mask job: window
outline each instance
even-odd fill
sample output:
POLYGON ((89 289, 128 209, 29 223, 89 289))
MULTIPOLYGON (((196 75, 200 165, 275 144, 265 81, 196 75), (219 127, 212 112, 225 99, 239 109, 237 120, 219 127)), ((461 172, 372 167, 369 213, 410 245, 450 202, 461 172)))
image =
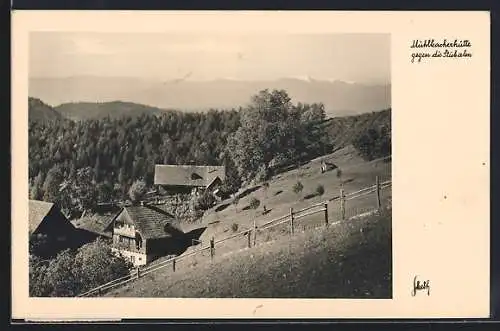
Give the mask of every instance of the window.
POLYGON ((118 236, 118 242, 122 243, 123 241, 123 237, 122 236, 118 236))
POLYGON ((136 232, 135 238, 135 242, 136 248, 138 251, 141 247, 142 249, 142 238, 138 232, 136 232))
POLYGON ((135 256, 132 255, 131 258, 132 263, 135 263, 135 256))

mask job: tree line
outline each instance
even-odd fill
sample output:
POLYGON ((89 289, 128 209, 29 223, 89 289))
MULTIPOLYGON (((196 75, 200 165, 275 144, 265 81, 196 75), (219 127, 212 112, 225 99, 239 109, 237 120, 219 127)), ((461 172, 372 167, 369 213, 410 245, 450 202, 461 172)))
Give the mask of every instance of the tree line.
POLYGON ((74 121, 66 119, 47 121, 29 121, 29 166, 30 198, 58 203, 67 215, 93 208, 97 202, 126 199, 131 185, 138 180, 143 181, 149 189, 153 186, 154 164, 226 165, 226 180, 222 189, 228 194, 235 192, 242 184, 257 180, 264 180, 280 167, 330 151, 332 147, 321 125, 326 118, 323 104, 293 104, 285 90, 264 90, 253 96, 248 106, 230 110, 212 110, 201 113, 191 113, 176 111, 166 111, 162 114, 142 114, 136 117, 110 118, 95 120, 74 121))
MULTIPOLYGON (((323 104, 294 104, 285 90, 264 90, 253 96, 248 106, 227 111, 213 110, 203 113, 189 113, 169 111, 159 115, 142 114, 136 117, 110 118, 95 120, 74 121, 62 118, 46 121, 29 121, 29 170, 30 198, 58 203, 62 210, 70 217, 94 208, 98 202, 128 199, 137 200, 153 186, 154 164, 226 165, 226 177, 222 190, 228 194, 236 192, 242 185, 255 181, 261 182, 289 166, 328 153, 342 146, 334 146, 337 136, 345 132, 336 128, 349 127, 352 119, 345 125, 340 118, 335 123, 327 121, 323 104)), ((115 255, 107 243, 99 240, 76 249, 65 250, 49 261, 35 255, 38 241, 30 241, 30 296, 73 296, 129 273, 131 265, 122 257, 115 255)), ((391 143, 390 124, 373 123, 360 131, 351 141, 365 159, 371 159, 390 154, 391 143)), ((203 195, 196 208, 205 209, 213 203, 213 196, 203 195)), ((253 208, 257 208, 259 201, 253 201, 253 208)), ((323 194, 322 187, 317 189, 318 194, 323 194)))

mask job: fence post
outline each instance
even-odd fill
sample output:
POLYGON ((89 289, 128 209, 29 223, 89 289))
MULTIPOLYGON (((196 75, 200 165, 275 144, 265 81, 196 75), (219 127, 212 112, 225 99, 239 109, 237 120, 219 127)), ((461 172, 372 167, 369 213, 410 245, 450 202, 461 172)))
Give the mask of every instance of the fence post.
POLYGON ((341 220, 344 220, 345 218, 345 206, 344 191, 343 186, 341 186, 340 193, 340 206, 341 220))
POLYGON ((253 231, 249 230, 247 233, 247 244, 248 248, 251 248, 251 232, 253 231))
POLYGON ((210 241, 210 250, 211 260, 213 261, 215 253, 215 248, 214 237, 212 237, 210 241))
POLYGON ((254 234, 253 237, 253 246, 257 245, 256 244, 257 230, 256 220, 254 217, 253 233, 254 234))
POLYGON ((327 227, 329 222, 328 217, 328 204, 326 201, 324 204, 324 211, 325 223, 325 227, 327 227))
POLYGON ((293 235, 294 233, 294 216, 293 209, 291 206, 290 211, 290 234, 293 235))
POLYGON ((176 270, 176 262, 175 257, 172 261, 172 267, 174 273, 176 270))
POLYGON ((137 278, 140 278, 140 268, 138 267, 137 266, 136 273, 137 278))
POLYGON ((380 209, 381 207, 380 190, 380 183, 379 176, 376 176, 376 193, 377 205, 377 209, 380 209))

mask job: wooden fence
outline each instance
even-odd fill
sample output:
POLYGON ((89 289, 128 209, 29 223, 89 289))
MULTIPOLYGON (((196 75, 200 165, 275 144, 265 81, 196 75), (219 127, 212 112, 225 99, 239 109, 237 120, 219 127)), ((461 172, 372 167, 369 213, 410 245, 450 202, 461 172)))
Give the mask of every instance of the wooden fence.
POLYGON ((288 213, 265 223, 258 225, 255 220, 251 229, 247 229, 216 241, 213 236, 210 240, 209 245, 169 259, 156 264, 137 269, 128 275, 114 280, 79 295, 77 297, 86 297, 100 295, 109 290, 125 284, 161 269, 169 267, 175 272, 177 266, 177 262, 206 251, 210 251, 210 258, 212 262, 215 257, 217 246, 227 241, 237 238, 246 238, 248 248, 256 246, 257 236, 258 233, 282 225, 286 225, 291 236, 295 233, 297 220, 316 214, 323 213, 323 226, 328 227, 330 223, 329 214, 329 203, 339 201, 340 221, 346 220, 346 202, 355 199, 368 196, 375 192, 372 211, 382 208, 381 191, 386 188, 391 186, 391 180, 380 182, 377 175, 375 185, 370 186, 357 191, 346 194, 343 188, 341 188, 338 196, 334 196, 319 203, 316 203, 304 208, 295 210, 292 207, 288 213))

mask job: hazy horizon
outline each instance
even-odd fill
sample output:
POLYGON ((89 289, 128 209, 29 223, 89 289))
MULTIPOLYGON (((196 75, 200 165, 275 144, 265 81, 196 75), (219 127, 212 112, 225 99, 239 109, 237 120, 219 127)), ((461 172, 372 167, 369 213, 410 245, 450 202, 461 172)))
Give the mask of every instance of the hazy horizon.
POLYGON ((35 32, 30 35, 29 79, 82 77, 121 78, 130 78, 165 81, 175 80, 206 81, 228 79, 243 81, 269 81, 286 78, 306 79, 309 77, 316 80, 352 82, 371 85, 390 84, 390 34, 339 34, 317 35, 290 35, 284 34, 258 35, 246 34, 242 35, 220 34, 125 33, 35 32))

